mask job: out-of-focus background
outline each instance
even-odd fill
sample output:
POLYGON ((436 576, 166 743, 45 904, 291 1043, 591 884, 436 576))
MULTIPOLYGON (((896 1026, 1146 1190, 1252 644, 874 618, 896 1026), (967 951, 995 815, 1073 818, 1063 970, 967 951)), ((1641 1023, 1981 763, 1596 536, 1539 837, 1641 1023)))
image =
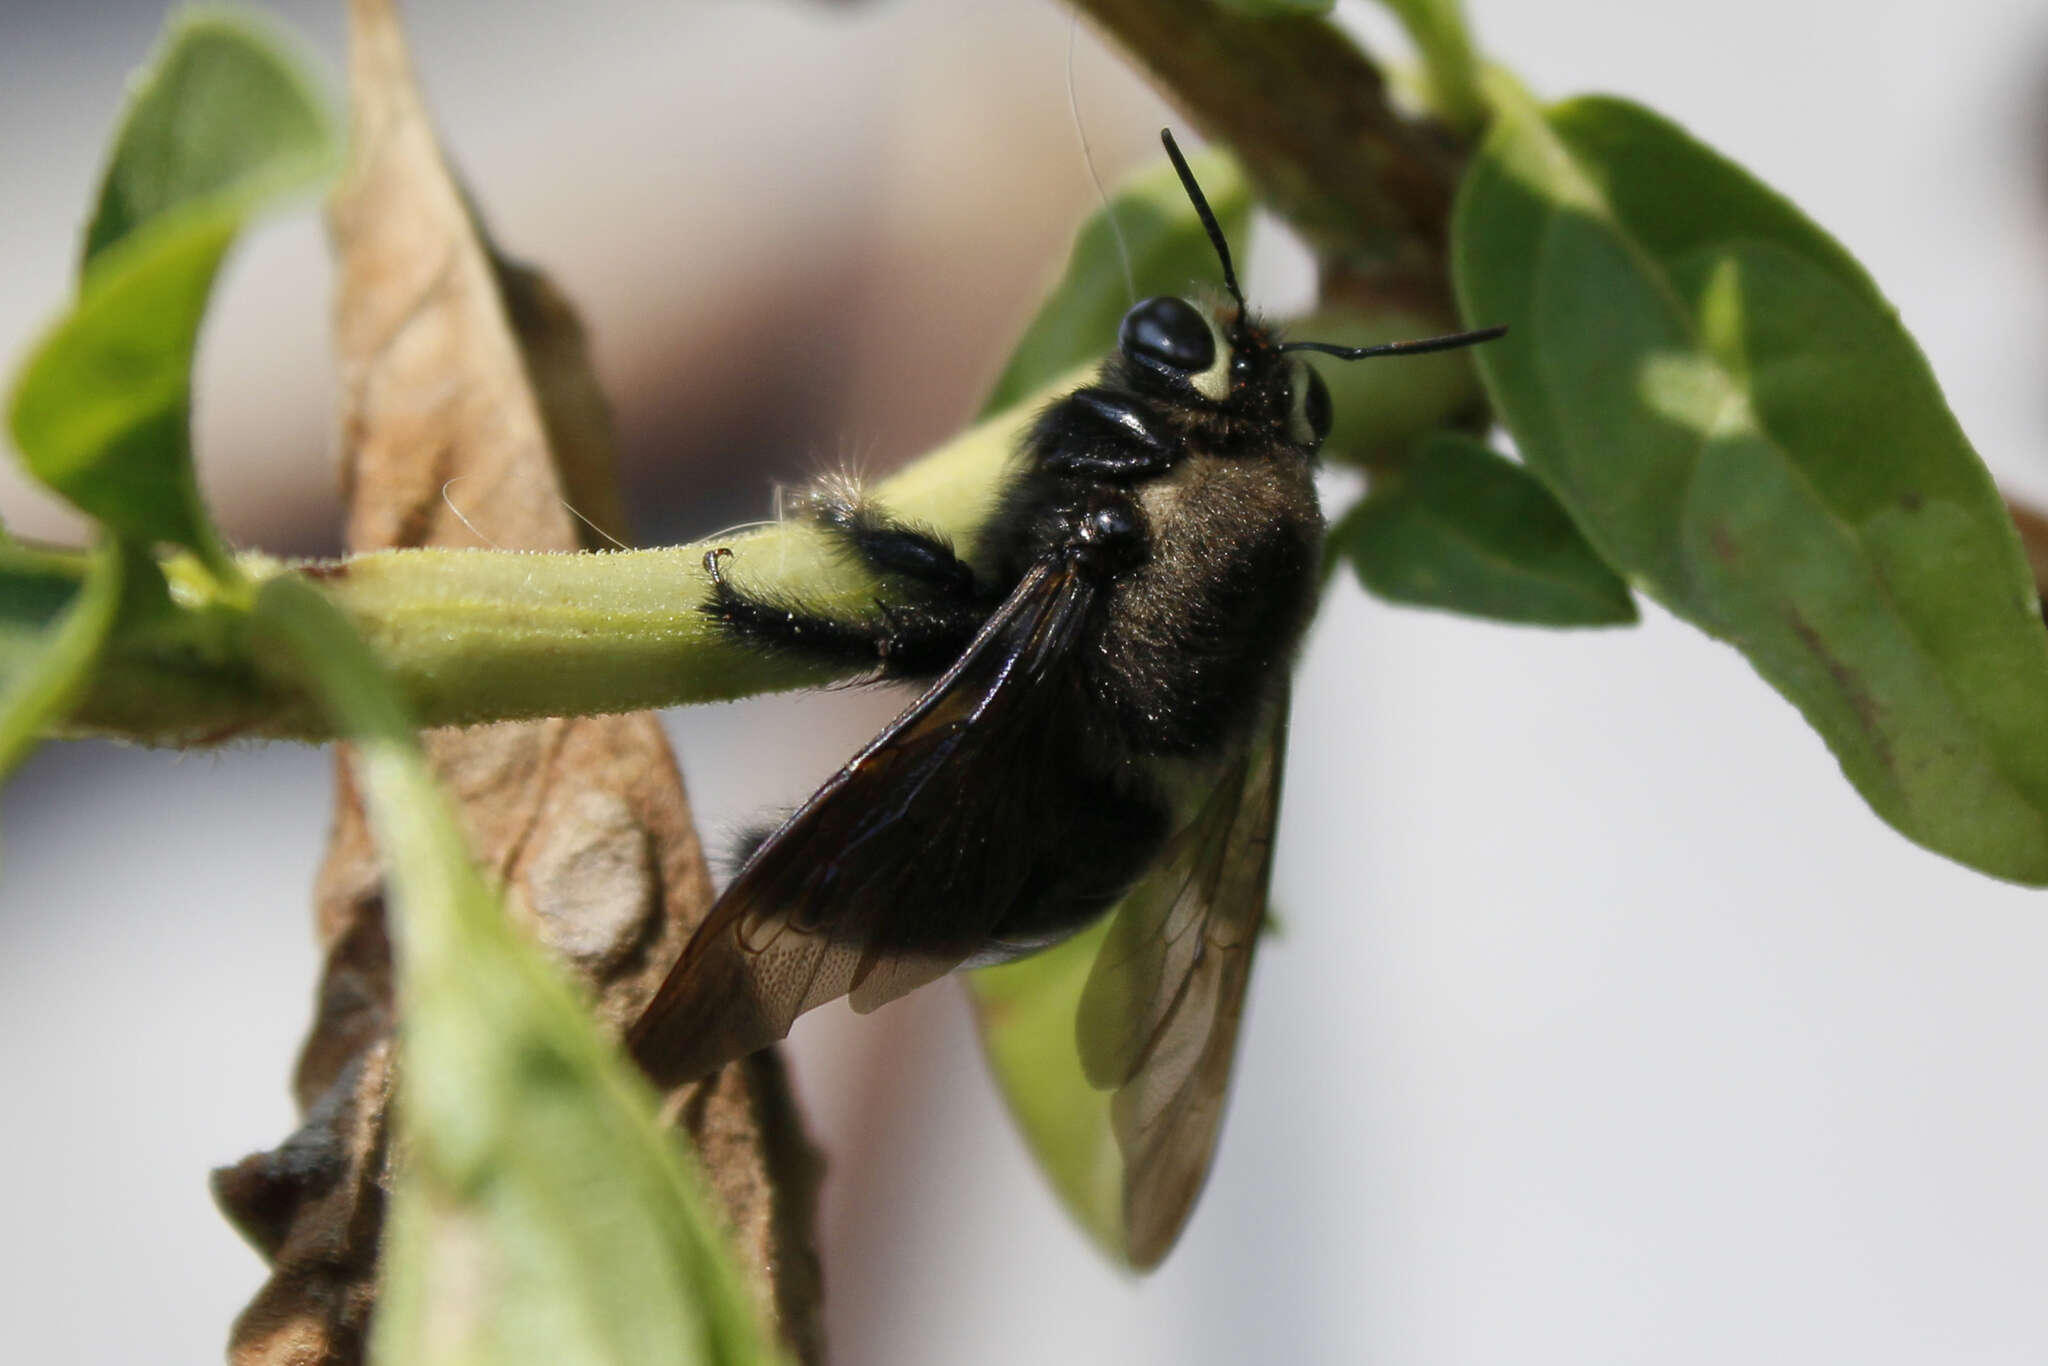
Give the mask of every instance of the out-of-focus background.
MULTIPOLYGON (((1818 741, 1734 654, 1652 610, 1636 631, 1553 635, 1388 608, 1339 583, 1302 663, 1277 885, 1286 934, 1261 954, 1230 1122, 1209 1192, 1177 1254, 1148 1282, 1120 1279, 1062 1222, 982 1076, 964 1005, 944 984, 866 1020, 826 1011, 800 1025, 792 1052, 815 1137, 830 1155, 824 1244, 834 1359, 842 1363, 1814 1361, 2032 1363, 2048 1360, 2048 900, 1968 873, 1904 843, 1864 809, 1818 741)), ((638 536, 673 541, 765 513, 772 483, 846 461, 882 469, 949 433, 970 412, 1092 197, 1067 110, 1068 15, 1050 1, 612 0, 554 8, 441 0, 411 7, 415 55, 450 144, 507 245, 551 271, 582 308, 625 433, 638 536)), ((212 1361, 260 1265, 209 1205, 204 1174, 291 1128, 285 1084, 316 970, 305 906, 329 806, 327 757, 283 746, 179 757, 81 743, 47 747, 0 797, 0 1316, 22 1361, 212 1361)), ((2009 488, 2048 498, 2048 20, 2038 0, 1727 0, 1723 3, 1467 0, 1480 41, 1546 94, 1608 89, 1651 102, 1791 195, 1859 254, 1914 328, 1976 444, 2009 488)), ((337 519, 323 249, 312 214, 265 230, 235 258, 205 341, 197 410, 204 480, 232 537, 280 553, 333 550, 337 519)), ((144 0, 55 5, 0 3, 0 365, 10 371, 67 293, 77 233, 128 70, 152 44, 163 6, 144 0)), ((897 698, 843 692, 681 712, 670 723, 709 834, 803 795, 894 709, 897 698)), ((1073 85, 1105 177, 1151 156, 1163 106, 1083 31, 1073 85)), ((0 514, 16 532, 63 538, 77 529, 11 472, 0 476, 0 514)), ((1301 301, 1306 272, 1271 231, 1253 249, 1254 296, 1301 301)), ((279 4, 339 69, 340 4, 279 4)), ((1339 12, 1389 55, 1401 52, 1379 10, 1347 0, 1339 12)))

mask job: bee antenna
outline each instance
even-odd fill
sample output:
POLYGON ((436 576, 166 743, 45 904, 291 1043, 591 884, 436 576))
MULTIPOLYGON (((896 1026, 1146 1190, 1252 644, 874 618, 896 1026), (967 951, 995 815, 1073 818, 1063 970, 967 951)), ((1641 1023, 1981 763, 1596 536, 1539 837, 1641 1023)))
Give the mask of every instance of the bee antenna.
POLYGON ((1247 307, 1238 283, 1228 245, 1216 218, 1169 129, 1161 128, 1161 140, 1192 204, 1196 211, 1219 258, 1226 288, 1242 310, 1247 307))
POLYGON ((1348 360, 1387 355, 1411 355, 1455 349, 1491 341, 1507 334, 1508 326, 1503 325, 1417 340, 1395 342, 1363 347, 1346 347, 1324 342, 1302 341, 1283 343, 1278 349, 1283 352, 1312 351, 1348 360))

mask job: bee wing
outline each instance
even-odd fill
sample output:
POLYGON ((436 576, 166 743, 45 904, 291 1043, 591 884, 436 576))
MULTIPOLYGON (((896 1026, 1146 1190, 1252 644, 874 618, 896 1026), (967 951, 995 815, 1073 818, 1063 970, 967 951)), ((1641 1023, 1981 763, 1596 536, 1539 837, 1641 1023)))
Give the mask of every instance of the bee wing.
POLYGON ((1030 750, 1047 743, 1058 689, 1045 680, 1067 656, 1096 591, 1090 581, 1061 562, 1046 560, 1030 570, 951 668, 757 849, 707 915, 629 1037, 634 1056, 658 1084, 679 1085, 785 1036, 798 1014, 845 994, 865 1012, 945 974, 981 949, 1030 874, 1028 860, 1004 834, 1032 804, 1030 750))
POLYGON ((1173 1246, 1204 1183, 1216 1145, 1253 953, 1265 917, 1286 730, 1285 699, 1275 703, 1251 742, 1225 773, 1191 822, 1174 837, 1162 861, 1122 901, 1083 991, 1076 1029, 1084 1074, 1099 1089, 1112 1090, 1111 1123, 1123 1161, 1123 1209, 1127 1255, 1141 1269, 1156 1265, 1173 1246))

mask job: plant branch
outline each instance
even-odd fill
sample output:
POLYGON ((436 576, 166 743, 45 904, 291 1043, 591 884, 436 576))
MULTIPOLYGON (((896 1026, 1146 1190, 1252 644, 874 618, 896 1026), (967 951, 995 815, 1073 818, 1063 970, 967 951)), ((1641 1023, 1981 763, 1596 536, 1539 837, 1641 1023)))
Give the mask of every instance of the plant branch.
MULTIPOLYGON (((807 524, 779 523, 666 549, 587 553, 421 548, 373 551, 337 561, 293 565, 254 555, 239 562, 254 585, 298 574, 320 584, 369 643, 423 725, 435 727, 552 716, 605 714, 820 685, 840 675, 814 665, 740 648, 718 633, 699 608, 708 600, 703 554, 714 547, 736 548, 730 572, 855 611, 873 603, 873 585, 807 524)), ((188 608, 118 637, 70 724, 75 732, 109 734, 149 744, 193 746, 245 738, 333 739, 321 707, 306 694, 290 661, 269 658, 231 607, 192 599, 204 578, 180 574, 188 608)), ((984 519, 1007 461, 1037 404, 1031 400, 969 432, 881 485, 876 495, 903 514, 965 543, 984 519)), ((23 552, 45 576, 83 576, 83 558, 23 552)))
POLYGON ((1455 138, 1437 126, 1406 118, 1392 108, 1379 68, 1344 33, 1320 18, 1242 17, 1202 0, 1078 0, 1080 8, 1120 43, 1193 120, 1234 148, 1266 198, 1308 238, 1325 264, 1351 271, 1442 278, 1444 232, 1464 155, 1455 138))

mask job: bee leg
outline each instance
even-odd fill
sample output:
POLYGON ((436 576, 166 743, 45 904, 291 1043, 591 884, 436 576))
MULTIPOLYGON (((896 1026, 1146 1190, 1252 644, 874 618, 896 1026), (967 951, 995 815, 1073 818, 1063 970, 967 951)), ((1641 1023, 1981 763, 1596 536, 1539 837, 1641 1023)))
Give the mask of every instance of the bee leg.
POLYGON ((734 552, 723 547, 707 552, 703 562, 713 590, 702 610, 731 634, 765 648, 826 663, 874 667, 887 676, 921 677, 939 673, 963 651, 987 613, 973 602, 938 601, 890 608, 877 603, 874 615, 840 616, 791 596, 756 594, 735 586, 722 570, 722 561, 734 552))
POLYGON ((975 576, 943 537, 932 531, 898 519, 874 503, 861 499, 850 486, 831 481, 806 494, 806 510, 816 522, 843 541, 875 574, 898 576, 911 580, 939 600, 952 603, 971 603, 978 597, 975 576))
POLYGON ((1152 405, 1133 395, 1086 387, 1072 393, 1045 411, 1031 441, 1040 467, 1051 472, 1091 480, 1127 483, 1160 476, 1177 464, 1183 450, 1152 405))

